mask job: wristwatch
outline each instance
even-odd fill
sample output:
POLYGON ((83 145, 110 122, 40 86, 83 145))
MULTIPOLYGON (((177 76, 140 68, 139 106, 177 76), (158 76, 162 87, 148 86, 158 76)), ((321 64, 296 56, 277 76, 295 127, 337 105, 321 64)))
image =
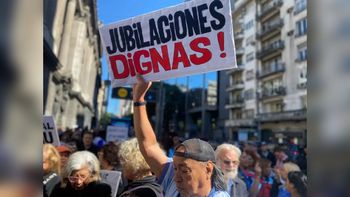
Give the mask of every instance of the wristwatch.
POLYGON ((145 101, 143 102, 134 102, 134 106, 136 107, 145 105, 148 103, 145 101))

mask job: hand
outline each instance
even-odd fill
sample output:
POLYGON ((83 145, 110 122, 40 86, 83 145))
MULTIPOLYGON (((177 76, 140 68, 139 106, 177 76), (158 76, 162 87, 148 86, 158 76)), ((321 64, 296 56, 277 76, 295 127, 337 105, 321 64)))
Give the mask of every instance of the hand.
POLYGON ((133 87, 133 101, 136 102, 143 102, 145 101, 144 98, 147 91, 150 87, 152 84, 152 82, 146 82, 142 76, 141 75, 137 75, 137 82, 133 87))

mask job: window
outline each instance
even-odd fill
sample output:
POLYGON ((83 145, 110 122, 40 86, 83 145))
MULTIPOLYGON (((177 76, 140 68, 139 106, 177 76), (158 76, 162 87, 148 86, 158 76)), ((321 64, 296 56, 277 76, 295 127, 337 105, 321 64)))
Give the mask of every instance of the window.
POLYGON ((250 62, 250 61, 254 60, 254 53, 252 52, 246 55, 246 62, 250 62))
POLYGON ((254 41, 254 36, 249 36, 246 40, 246 46, 251 45, 254 41))
POLYGON ((296 0, 296 2, 294 14, 297 14, 306 9, 307 5, 307 0, 296 0))
POLYGON ((245 110, 244 115, 245 113, 245 118, 254 118, 254 109, 247 109, 249 110, 245 110))
POLYGON ((297 60, 298 61, 306 61, 307 59, 307 46, 302 46, 304 47, 298 47, 297 60))
POLYGON ((246 80, 248 81, 254 79, 254 70, 250 70, 246 71, 246 80))
POLYGON ((251 100, 255 98, 255 90, 253 89, 249 89, 245 91, 244 96, 245 100, 251 100))
POLYGON ((253 19, 252 21, 251 19, 249 22, 245 24, 245 30, 247 30, 253 27, 254 23, 253 19))
POLYGON ((304 18, 302 19, 298 21, 297 20, 296 27, 297 29, 296 36, 301 36, 306 34, 307 32, 307 18, 304 18))

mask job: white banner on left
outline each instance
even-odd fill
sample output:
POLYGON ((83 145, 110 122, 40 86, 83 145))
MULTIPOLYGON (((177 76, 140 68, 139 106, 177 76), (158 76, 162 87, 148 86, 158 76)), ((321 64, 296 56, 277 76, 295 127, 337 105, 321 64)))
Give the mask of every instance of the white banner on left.
POLYGON ((60 146, 60 142, 58 134, 55 123, 54 118, 51 116, 43 116, 43 142, 44 144, 47 143, 53 144, 55 146, 60 146))

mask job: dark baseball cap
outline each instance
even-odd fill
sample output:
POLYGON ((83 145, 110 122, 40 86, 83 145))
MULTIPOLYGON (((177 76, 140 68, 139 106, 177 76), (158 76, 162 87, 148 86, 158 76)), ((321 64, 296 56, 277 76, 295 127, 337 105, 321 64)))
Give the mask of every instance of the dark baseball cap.
POLYGON ((215 163, 215 154, 214 150, 211 145, 207 142, 199 139, 197 138, 192 138, 194 139, 189 139, 183 142, 176 147, 174 155, 177 156, 192 159, 198 161, 206 162, 207 161, 211 161, 215 163), (184 146, 185 150, 185 152, 180 152, 176 151, 180 146, 184 146))

